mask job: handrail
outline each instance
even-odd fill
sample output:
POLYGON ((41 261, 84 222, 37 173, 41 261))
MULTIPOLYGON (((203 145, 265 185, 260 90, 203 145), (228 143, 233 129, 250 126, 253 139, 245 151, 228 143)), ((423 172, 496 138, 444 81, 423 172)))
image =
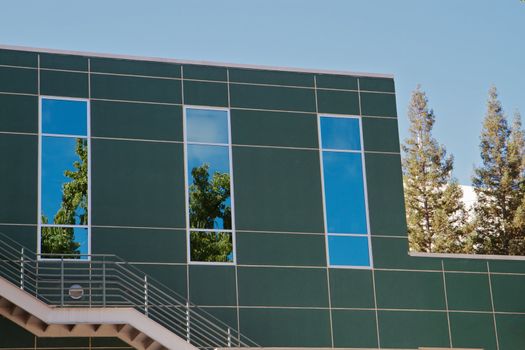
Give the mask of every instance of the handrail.
POLYGON ((0 232, 0 276, 34 296, 52 307, 78 307, 82 308, 101 307, 132 307, 176 334, 200 349, 211 349, 225 347, 261 347, 252 340, 198 306, 191 303, 184 297, 157 280, 115 255, 109 254, 37 254, 4 234, 0 232))

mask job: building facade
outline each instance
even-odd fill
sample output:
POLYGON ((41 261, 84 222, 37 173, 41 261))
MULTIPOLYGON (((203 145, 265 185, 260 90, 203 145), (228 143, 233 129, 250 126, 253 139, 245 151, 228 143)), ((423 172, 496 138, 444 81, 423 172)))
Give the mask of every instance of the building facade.
MULTIPOLYGON (((525 261, 518 258, 431 256, 411 256, 408 251, 395 94, 393 76, 381 75, 280 69, 12 48, 0 49, 0 232, 46 259, 54 253, 75 252, 77 259, 89 261, 91 254, 115 254, 262 346, 387 349, 416 349, 424 347, 520 350, 525 349, 525 261), (56 251, 56 232, 71 236, 64 251, 56 251)), ((7 319, 0 318, 0 349, 126 349, 128 345, 114 338, 38 338, 7 319)))

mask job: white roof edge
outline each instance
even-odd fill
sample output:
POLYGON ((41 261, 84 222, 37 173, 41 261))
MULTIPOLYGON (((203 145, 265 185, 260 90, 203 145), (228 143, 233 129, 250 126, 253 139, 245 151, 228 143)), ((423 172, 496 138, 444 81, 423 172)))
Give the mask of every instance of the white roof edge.
POLYGON ((497 260, 518 261, 525 261, 525 256, 507 255, 489 255, 475 254, 453 253, 439 253, 417 252, 409 252, 409 255, 415 257, 424 257, 447 258, 452 258, 482 260, 497 260))
POLYGON ((240 64, 220 62, 193 60, 184 60, 165 58, 116 54, 99 53, 80 51, 75 51, 56 49, 38 48, 22 46, 0 44, 0 49, 45 53, 71 55, 75 55, 95 57, 105 58, 124 59, 141 61, 160 62, 182 64, 204 65, 237 68, 258 69, 263 70, 308 73, 327 74, 365 77, 384 78, 394 79, 394 74, 389 74, 358 72, 331 70, 284 67, 244 64, 240 64))

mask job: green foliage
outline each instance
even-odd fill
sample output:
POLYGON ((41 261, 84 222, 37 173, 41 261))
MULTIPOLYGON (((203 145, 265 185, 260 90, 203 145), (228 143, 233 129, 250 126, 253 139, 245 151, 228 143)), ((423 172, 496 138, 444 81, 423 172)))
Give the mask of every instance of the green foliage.
MULTIPOLYGON (((230 175, 226 173, 215 172, 210 179, 208 163, 201 166, 193 168, 191 173, 193 181, 189 188, 189 206, 190 228, 215 229, 215 219, 222 219, 223 223, 223 229, 232 229, 231 208, 227 203, 230 196, 230 175)), ((226 262, 231 260, 232 246, 232 234, 224 232, 204 232, 191 232, 190 238, 191 254, 192 261, 203 261, 226 262)))
POLYGON ((461 200, 463 195, 462 191, 456 180, 452 178, 453 162, 453 156, 447 156, 445 148, 433 138, 432 131, 435 121, 435 116, 432 110, 428 108, 428 100, 425 93, 418 87, 412 94, 408 112, 410 124, 410 136, 403 145, 404 156, 403 163, 403 174, 410 249, 423 252, 447 252, 452 253, 469 252, 470 239, 467 233, 467 214, 461 200))
MULTIPOLYGON (((88 187, 88 159, 87 140, 79 138, 77 138, 75 151, 80 160, 73 163, 74 171, 66 170, 63 174, 72 181, 62 184, 62 201, 61 206, 54 217, 53 224, 62 225, 88 225, 88 219, 87 195, 88 187)), ((41 248, 43 254, 79 254, 80 244, 74 241, 74 229, 69 227, 43 227, 41 237, 41 248)), ((47 225, 48 219, 42 215, 42 223, 47 225)))
POLYGON ((489 96, 486 115, 483 124, 480 146, 482 165, 475 169, 475 174, 473 178, 473 185, 478 198, 475 208, 476 220, 475 252, 483 254, 525 254, 525 180, 524 174, 525 166, 524 149, 525 143, 520 116, 517 112, 510 128, 498 97, 496 88, 492 87, 489 92, 489 96))

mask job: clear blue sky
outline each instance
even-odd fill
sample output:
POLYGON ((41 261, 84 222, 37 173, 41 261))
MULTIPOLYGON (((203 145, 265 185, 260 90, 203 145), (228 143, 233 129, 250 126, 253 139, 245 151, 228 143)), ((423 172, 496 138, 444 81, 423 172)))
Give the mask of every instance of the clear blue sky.
POLYGON ((390 73, 395 74, 401 137, 406 137, 407 124, 406 111, 410 93, 419 82, 427 93, 437 116, 435 135, 456 157, 456 177, 464 184, 469 184, 473 165, 479 162, 478 142, 488 89, 492 83, 498 87, 503 105, 508 115, 518 108, 525 117, 525 3, 518 0, 304 0, 285 0, 135 1, 131 0, 45 1, 5 0, 0 11, 0 43, 38 47, 111 53, 282 66, 390 73))

